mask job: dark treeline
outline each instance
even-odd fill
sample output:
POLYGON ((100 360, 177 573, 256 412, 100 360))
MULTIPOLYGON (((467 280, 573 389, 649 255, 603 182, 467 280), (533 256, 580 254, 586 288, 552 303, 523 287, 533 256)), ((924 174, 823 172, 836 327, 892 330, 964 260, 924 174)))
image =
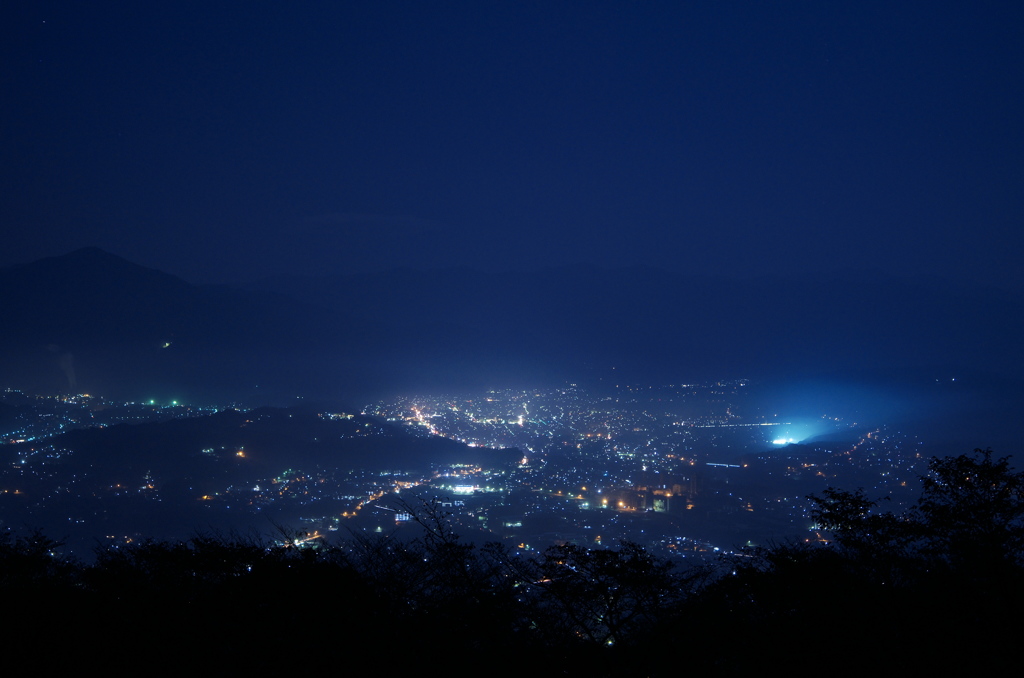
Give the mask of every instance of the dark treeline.
POLYGON ((60 555, 59 544, 40 534, 6 533, 0 548, 0 586, 13 627, 7 647, 38 658, 40 667, 94 667, 114 672, 157 667, 172 671, 274 672, 363 666, 363 670, 437 674, 505 667, 540 675, 676 675, 697 669, 722 674, 746 673, 776 665, 798 673, 890 669, 918 674, 942 668, 998 668, 1017 658, 1024 588, 1024 476, 989 451, 931 461, 918 502, 906 513, 890 513, 861 493, 830 489, 814 499, 814 516, 828 541, 773 545, 703 567, 682 569, 628 542, 617 549, 592 550, 569 544, 553 547, 537 558, 517 555, 495 543, 479 548, 461 541, 438 503, 408 506, 424 530, 415 542, 360 534, 335 544, 306 541, 306 534, 283 531, 277 540, 235 535, 197 535, 183 542, 153 541, 100 549, 90 566, 60 555))

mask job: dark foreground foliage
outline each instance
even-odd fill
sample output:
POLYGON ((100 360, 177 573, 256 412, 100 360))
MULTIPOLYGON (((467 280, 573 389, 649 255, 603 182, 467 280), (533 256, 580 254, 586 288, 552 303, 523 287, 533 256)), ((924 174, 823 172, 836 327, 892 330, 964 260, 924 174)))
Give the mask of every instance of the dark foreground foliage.
POLYGON ((416 542, 358 535, 337 545, 302 546, 300 537, 270 542, 255 536, 198 535, 181 542, 144 542, 100 550, 91 566, 60 556, 59 545, 40 534, 4 534, 0 543, 0 587, 13 628, 6 639, 14 652, 46 658, 48 668, 95 668, 114 673, 147 670, 246 673, 355 669, 434 675, 507 668, 536 675, 674 675, 699 670, 728 675, 762 671, 773 664, 792 674, 898 669, 915 675, 934 670, 997 668, 1016 657, 1024 590, 1024 477, 988 451, 932 461, 917 504, 903 514, 886 513, 862 493, 830 489, 812 498, 816 522, 832 534, 831 544, 781 544, 723 562, 718 570, 682 570, 629 542, 614 550, 590 550, 567 543, 530 559, 493 544, 480 549, 460 541, 437 503, 409 507, 425 530, 416 542))
POLYGON ((731 652, 722 646, 717 666, 735 672, 757 669, 769 657, 806 667, 830 667, 842 673, 876 670, 904 671, 906 675, 1001 668, 1016 663, 1022 624, 1019 611, 1024 600, 1024 475, 1012 471, 1006 458, 994 459, 990 451, 977 450, 972 454, 931 460, 918 501, 905 513, 880 511, 878 502, 856 492, 831 489, 811 498, 816 523, 833 534, 829 544, 784 544, 756 550, 733 561, 735 575, 723 577, 690 602, 689 614, 714 628, 728 631, 735 642, 731 652))

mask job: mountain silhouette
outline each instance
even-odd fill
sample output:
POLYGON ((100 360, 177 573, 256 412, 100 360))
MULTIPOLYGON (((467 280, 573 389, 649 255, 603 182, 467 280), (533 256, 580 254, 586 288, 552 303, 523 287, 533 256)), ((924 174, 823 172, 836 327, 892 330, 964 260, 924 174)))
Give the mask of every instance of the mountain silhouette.
POLYGON ((312 394, 321 397, 361 397, 376 390, 495 385, 585 379, 610 383, 633 379, 671 382, 739 376, 772 378, 856 371, 891 372, 905 370, 983 372, 1024 377, 1024 363, 1017 349, 1024 341, 1024 300, 1006 291, 958 288, 871 272, 795 279, 780 275, 749 280, 687 276, 649 267, 607 268, 580 266, 499 274, 466 268, 424 271, 408 270, 327 278, 295 277, 264 281, 246 288, 197 286, 92 247, 87 249, 0 270, 0 346, 6 351, 2 366, 14 386, 48 383, 50 391, 86 387, 109 394, 161 388, 227 398, 312 394))

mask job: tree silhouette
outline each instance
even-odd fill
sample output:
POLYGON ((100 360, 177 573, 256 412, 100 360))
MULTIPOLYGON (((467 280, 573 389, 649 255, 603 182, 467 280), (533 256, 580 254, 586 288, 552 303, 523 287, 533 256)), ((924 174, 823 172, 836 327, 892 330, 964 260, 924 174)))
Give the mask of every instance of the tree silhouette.
POLYGON ((922 478, 923 492, 912 517, 921 527, 925 540, 921 551, 927 555, 942 560, 957 571, 982 567, 987 571, 1021 565, 1024 552, 1024 474, 1012 472, 1008 457, 993 459, 992 451, 977 449, 973 455, 931 460, 929 468, 930 473, 922 478))
POLYGON ((814 506, 811 514, 820 526, 833 532, 837 545, 859 558, 894 565, 898 561, 908 568, 912 562, 932 572, 941 567, 949 568, 963 576, 988 575, 1021 565, 1024 552, 1024 474, 1011 470, 1008 457, 994 458, 991 450, 975 449, 973 454, 930 459, 928 473, 922 477, 922 494, 913 506, 903 514, 876 511, 878 503, 867 498, 861 490, 851 492, 829 488, 819 496, 810 496, 814 506))
MULTIPOLYGON (((976 450, 971 454, 930 460, 919 497, 906 511, 883 511, 880 502, 868 498, 862 490, 850 491, 829 488, 812 499, 812 514, 819 526, 831 532, 832 543, 784 543, 756 549, 732 561, 733 572, 706 589, 688 609, 688 617, 699 616, 705 626, 756 639, 748 645, 749 656, 771 652, 798 637, 812 641, 801 648, 806 661, 830 662, 840 656, 846 672, 876 670, 882 660, 892 672, 924 673, 962 669, 997 668, 1013 658, 1016 639, 1022 630, 1018 612, 1024 601, 1024 475, 1011 469, 1008 458, 995 458, 990 450, 976 450)), ((725 659, 714 668, 738 672, 758 669, 758 662, 744 656, 725 659)), ((690 626, 674 632, 698 632, 690 626)))

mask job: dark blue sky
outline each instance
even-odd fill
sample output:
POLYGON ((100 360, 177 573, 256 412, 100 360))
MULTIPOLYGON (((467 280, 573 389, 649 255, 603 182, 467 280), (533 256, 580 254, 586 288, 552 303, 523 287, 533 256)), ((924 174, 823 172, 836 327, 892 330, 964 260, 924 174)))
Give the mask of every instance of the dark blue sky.
POLYGON ((0 178, 0 211, 5 231, 0 266, 93 245, 196 282, 241 280, 295 270, 318 273, 459 265, 499 269, 586 262, 609 266, 643 263, 701 274, 747 275, 868 269, 1024 286, 1021 262, 1024 245, 1024 6, 1018 3, 476 2, 448 3, 64 3, 42 2, 0 4, 0 178))

